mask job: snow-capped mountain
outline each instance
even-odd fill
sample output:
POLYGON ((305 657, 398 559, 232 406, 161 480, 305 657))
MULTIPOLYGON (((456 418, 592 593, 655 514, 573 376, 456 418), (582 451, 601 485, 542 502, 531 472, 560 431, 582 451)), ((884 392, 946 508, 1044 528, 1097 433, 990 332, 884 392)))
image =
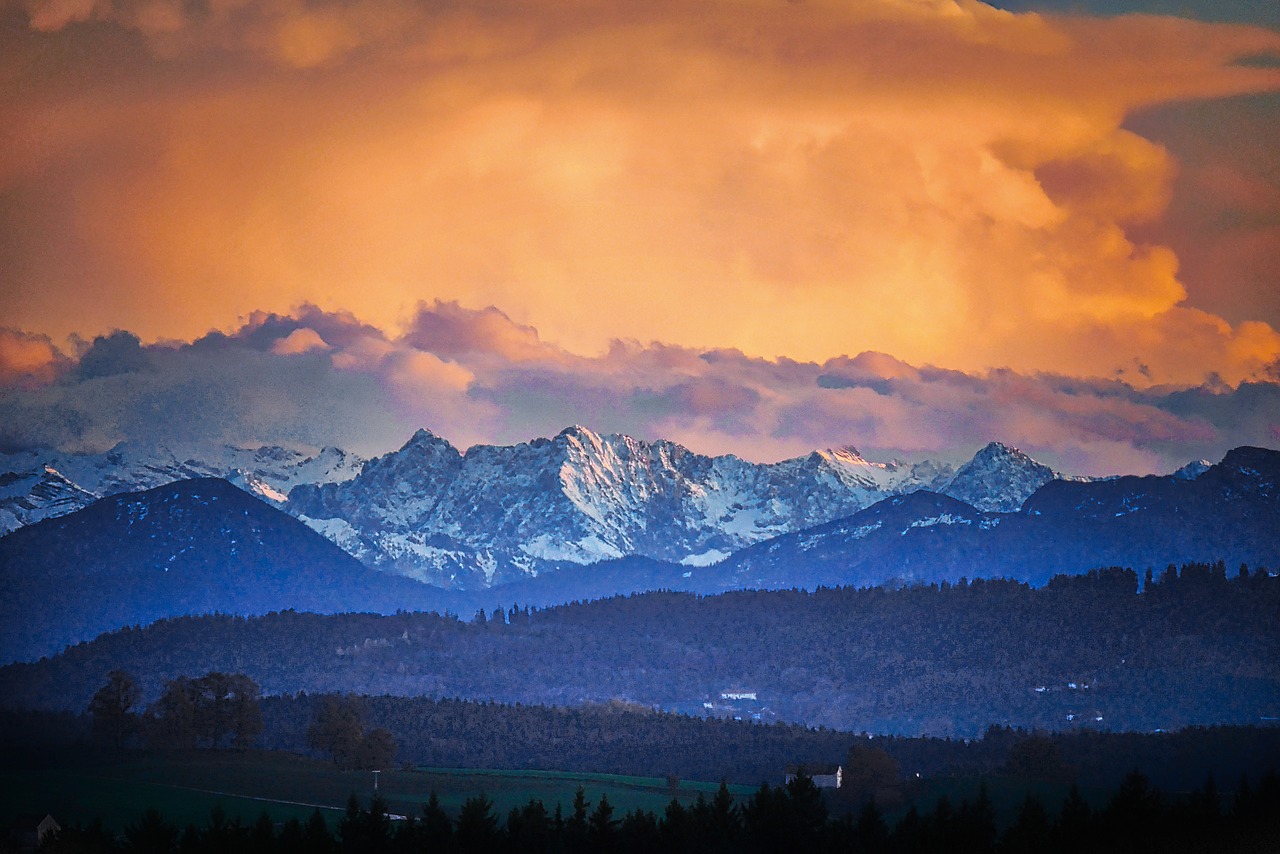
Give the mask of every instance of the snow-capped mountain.
POLYGON ((365 460, 336 448, 326 448, 314 453, 274 446, 247 449, 228 446, 192 449, 179 453, 165 447, 145 447, 123 442, 105 453, 84 455, 38 449, 0 455, 0 536, 30 523, 76 511, 105 496, 148 489, 180 480, 202 477, 224 477, 251 494, 280 506, 291 488, 299 484, 345 480, 357 475, 365 460))
POLYGON ((1173 473, 1171 476, 1179 479, 1188 480, 1194 480, 1210 469, 1212 465, 1208 460, 1201 459, 1190 462, 1173 473))
POLYGON ((734 456, 708 457, 666 440, 648 442, 622 435, 602 436, 576 425, 553 437, 510 446, 479 445, 463 454, 443 439, 421 429, 399 450, 369 462, 360 475, 345 483, 298 487, 290 493, 287 508, 370 564, 448 587, 476 588, 509 582, 564 563, 584 564, 633 554, 695 566, 715 562, 746 546, 777 535, 848 515, 888 495, 924 488, 940 489, 955 473, 945 464, 870 463, 852 449, 820 451, 774 464, 753 464, 734 456))
POLYGON ((367 565, 450 588, 478 590, 537 576, 545 570, 636 556, 695 567, 711 564, 755 543, 848 516, 887 497, 924 489, 951 495, 988 512, 1015 509, 1043 483, 1063 477, 1023 453, 992 442, 957 471, 945 463, 869 462, 853 448, 829 449, 772 464, 751 463, 735 456, 706 457, 669 440, 645 441, 622 435, 600 435, 576 425, 553 437, 510 446, 478 445, 463 452, 427 430, 419 430, 402 448, 367 462, 333 447, 310 454, 281 447, 169 449, 122 444, 99 455, 27 452, 0 458, 0 533, 84 507, 98 497, 146 489, 192 477, 220 477, 296 516, 367 565))
POLYGON ((25 470, 0 472, 0 535, 47 518, 57 517, 86 507, 97 499, 95 495, 83 489, 48 465, 37 465, 25 470))
POLYGON ((986 512, 1010 512, 1019 509, 1025 500, 1047 482, 1064 477, 1047 466, 1036 461, 1021 451, 998 442, 991 442, 977 453, 971 460, 960 467, 951 481, 941 492, 986 512))
POLYGON ((1014 512, 985 512, 952 497, 923 491, 892 497, 849 517, 752 546, 719 565, 694 571, 687 588, 705 593, 748 587, 771 588, 952 581, 962 577, 1003 577, 1040 585, 1056 574, 1076 574, 1100 567, 1119 566, 1159 572, 1169 564, 1223 560, 1233 569, 1241 564, 1271 568, 1280 549, 1280 451, 1242 446, 1192 478, 1181 472, 1164 476, 1130 476, 1094 481, 1058 478, 1043 485, 1014 512))

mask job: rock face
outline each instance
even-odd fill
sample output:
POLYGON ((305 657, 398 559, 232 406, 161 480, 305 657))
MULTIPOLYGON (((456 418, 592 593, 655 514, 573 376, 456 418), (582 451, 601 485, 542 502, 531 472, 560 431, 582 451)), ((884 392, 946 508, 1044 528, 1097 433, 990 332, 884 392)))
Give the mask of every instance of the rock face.
POLYGON ((695 566, 715 562, 752 543, 852 513, 888 495, 946 485, 953 473, 949 466, 870 463, 851 449, 822 451, 774 464, 753 464, 733 456, 705 457, 670 441, 647 442, 621 435, 602 436, 574 426, 553 437, 512 446, 475 446, 462 455, 445 440, 421 430, 400 450, 371 461, 358 476, 348 482, 296 487, 289 495, 288 509, 338 541, 367 563, 447 587, 476 589, 534 576, 547 569, 635 555, 695 566))

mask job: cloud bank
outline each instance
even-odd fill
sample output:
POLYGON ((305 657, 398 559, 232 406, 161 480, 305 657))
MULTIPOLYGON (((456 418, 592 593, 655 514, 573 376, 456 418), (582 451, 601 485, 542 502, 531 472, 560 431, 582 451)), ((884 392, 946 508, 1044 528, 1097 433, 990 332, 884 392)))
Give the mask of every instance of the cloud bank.
POLYGON ((551 435, 573 423, 650 439, 670 438, 702 453, 730 453, 761 462, 854 443, 870 458, 965 458, 992 438, 1011 443, 1068 472, 1087 474, 1165 472, 1201 456, 1215 460, 1237 444, 1280 445, 1280 380, 1173 388, 1005 370, 972 373, 911 364, 875 351, 817 362, 751 357, 741 352, 616 341, 602 354, 588 357, 570 353, 494 308, 477 310, 439 301, 418 306, 405 333, 391 336, 353 316, 308 306, 286 315, 259 313, 231 333, 209 333, 192 342, 143 345, 133 333, 117 332, 85 343, 78 354, 64 354, 31 335, 43 363, 22 349, 0 345, 0 376, 9 378, 0 396, 0 450, 49 445, 72 451, 101 451, 122 440, 180 448, 207 443, 337 445, 369 455, 397 447, 422 425, 464 447, 474 443, 511 443, 551 435))
MULTIPOLYGON (((971 0, 550 2, 418 3, 401 0, 209 0, 26 0, 0 17, 0 308, 8 324, 51 337, 129 329, 145 340, 194 339, 261 308, 285 317, 302 302, 352 312, 391 334, 362 337, 364 350, 305 332, 252 354, 222 341, 247 362, 295 359, 342 387, 372 375, 411 421, 420 382, 477 436, 504 436, 505 407, 550 408, 521 394, 523 380, 607 415, 619 402, 603 378, 625 377, 637 393, 622 408, 655 430, 678 423, 727 448, 747 432, 765 438, 767 453, 832 434, 833 418, 868 442, 926 448, 961 428, 923 424, 923 402, 894 386, 958 395, 964 377, 1065 402, 1049 375, 1121 378, 1129 392, 1085 395, 1111 401, 1116 448, 1132 447, 1125 427, 1162 411, 1133 388, 1266 381, 1280 356, 1279 309, 1232 258, 1275 265, 1267 230, 1199 232, 1213 245, 1195 254, 1198 280, 1220 272, 1234 283, 1229 303, 1190 293, 1179 271, 1197 221, 1174 194, 1237 195, 1255 218, 1280 216, 1280 197, 1249 182, 1214 182, 1211 162, 1196 158, 1189 176, 1173 153, 1125 122, 1137 112, 1172 103, 1280 90, 1280 70, 1237 60, 1280 51, 1274 30, 1140 15, 1104 19, 1009 13, 971 0), (481 312, 464 329, 432 329, 415 307, 421 299, 502 307, 515 324, 481 312), (826 360, 857 352, 894 353, 904 377, 865 376, 867 358, 826 360), (1175 201, 1175 225, 1160 227, 1175 201)), ((160 349, 195 374, 213 344, 160 349)), ((1187 441, 1188 420, 1149 424, 1169 441, 1187 441)), ((1027 432, 1039 417, 1027 408, 1009 412, 1013 433, 1027 432)), ((83 380, 125 384, 149 373, 139 370, 83 380)), ((36 338, 16 336, 3 345, 34 353, 36 338)), ((945 410, 957 422, 983 415, 945 410)), ((1280 158, 1271 145, 1259 171, 1280 158)))

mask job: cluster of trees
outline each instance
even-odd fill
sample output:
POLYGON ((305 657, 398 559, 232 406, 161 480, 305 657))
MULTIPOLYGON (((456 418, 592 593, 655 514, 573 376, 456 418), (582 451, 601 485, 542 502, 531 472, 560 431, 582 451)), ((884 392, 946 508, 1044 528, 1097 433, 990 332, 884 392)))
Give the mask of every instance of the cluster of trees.
POLYGON ((474 623, 436 614, 320 615, 287 612, 249 619, 226 617, 179 618, 108 635, 49 660, 0 669, 0 694, 27 707, 81 709, 110 668, 144 673, 143 695, 153 696, 179 674, 216 670, 245 672, 270 694, 347 691, 370 695, 457 697, 538 705, 565 705, 622 700, 669 710, 702 713, 702 703, 728 688, 749 688, 776 718, 844 730, 976 738, 990 723, 1051 731, 1081 726, 1146 731, 1198 725, 1254 723, 1280 705, 1277 616, 1280 611, 1280 576, 1208 564, 1166 569, 1141 585, 1137 572, 1115 568, 1055 578, 1043 589, 1003 580, 978 580, 894 589, 822 589, 815 591, 739 591, 705 598, 683 593, 651 593, 538 610, 514 607, 474 623))
POLYGON ((168 681, 160 695, 144 712, 140 708, 143 693, 135 677, 118 668, 110 673, 106 684, 95 693, 88 706, 93 734, 98 743, 117 748, 139 741, 154 749, 177 750, 201 747, 246 749, 254 744, 264 729, 259 703, 261 695, 258 685, 246 675, 211 672, 200 678, 181 676, 168 681))
MULTIPOLYGON (((162 750, 205 748, 250 749, 264 732, 260 689, 247 675, 212 672, 200 678, 179 677, 169 681, 158 699, 139 714, 142 693, 134 676, 119 669, 110 672, 107 683, 96 692, 88 706, 92 736, 98 744, 118 749, 135 744, 162 750)), ((311 703, 311 721, 306 730, 306 746, 330 756, 337 765, 346 769, 376 769, 389 767, 394 760, 397 747, 394 737, 385 727, 365 728, 365 699, 354 695, 325 695, 311 703)))
POLYGON ((365 731, 363 701, 354 695, 342 696, 327 696, 320 698, 314 709, 311 723, 306 732, 308 746, 330 756, 338 766, 349 769, 379 769, 389 767, 394 759, 397 744, 389 731, 380 727, 365 731))
MULTIPOLYGON (((671 773, 685 779, 721 780, 750 785, 780 780, 785 766, 800 761, 839 761, 853 738, 852 734, 785 724, 765 726, 733 721, 666 714, 622 704, 552 707, 378 696, 359 699, 368 726, 391 732, 397 745, 397 760, 414 765, 508 769, 538 769, 664 776, 671 773)), ((262 704, 265 727, 261 747, 296 752, 327 749, 313 738, 315 724, 335 700, 345 704, 348 698, 314 695, 266 697, 262 704)))
POLYGON ((1253 789, 1245 779, 1235 797, 1222 799, 1210 782, 1187 797, 1166 798, 1136 771, 1126 778, 1104 807, 1093 809, 1074 788, 1055 815, 1033 796, 1028 796, 1013 822, 1001 829, 986 788, 956 806, 944 795, 926 812, 913 806, 891 823, 873 799, 854 812, 832 816, 824 797, 808 778, 800 777, 779 788, 766 785, 739 804, 723 785, 714 797, 686 806, 673 799, 661 816, 638 809, 619 816, 604 795, 593 806, 580 788, 570 810, 549 810, 537 798, 501 817, 483 794, 466 800, 456 818, 443 811, 434 793, 419 815, 393 823, 377 796, 364 809, 353 795, 334 835, 318 810, 306 824, 293 819, 277 829, 266 816, 245 828, 216 810, 203 830, 190 825, 184 832, 149 810, 117 840, 95 827, 66 829, 46 845, 47 854, 203 854, 235 850, 256 854, 413 854, 436 851, 460 854, 573 854, 668 851, 677 854, 744 854, 802 851, 824 854, 909 854, 950 851, 980 854, 1051 854, 1073 852, 1190 852, 1243 852, 1271 850, 1280 830, 1280 779, 1270 773, 1253 789))

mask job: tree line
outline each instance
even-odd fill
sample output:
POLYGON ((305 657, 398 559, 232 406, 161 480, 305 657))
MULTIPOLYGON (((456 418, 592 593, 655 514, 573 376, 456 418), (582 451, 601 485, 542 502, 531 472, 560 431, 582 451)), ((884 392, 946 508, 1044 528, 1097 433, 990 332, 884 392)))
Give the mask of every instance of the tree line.
POLYGON ((619 701, 697 715, 725 689, 749 689, 760 699, 753 707, 714 712, 854 731, 975 738, 991 724, 1032 729, 1170 730, 1195 725, 1254 723, 1280 706, 1280 578, 1256 569, 1193 564, 1152 573, 1150 580, 1121 567, 1055 578, 1042 589, 1004 580, 979 580, 901 588, 740 591, 710 597, 657 592, 538 610, 514 606, 472 622, 434 613, 320 615, 286 612, 255 618, 216 616, 173 619, 104 636, 46 661, 0 668, 0 693, 11 705, 81 710, 110 670, 120 668, 138 674, 144 697, 155 698, 179 675, 214 671, 245 673, 269 695, 316 693, 445 697, 557 706, 619 701))
POLYGON ((253 745, 263 731, 259 685, 243 674, 230 674, 216 671, 197 678, 179 676, 166 682, 160 696, 145 709, 141 709, 142 693, 135 676, 117 668, 109 673, 107 682, 95 693, 88 706, 94 737, 101 742, 116 748, 139 740, 154 749, 173 750, 229 747, 243 750, 253 745))
POLYGON ((854 813, 833 814, 819 789, 803 775, 782 786, 765 785, 743 802, 736 802, 726 787, 687 806, 673 799, 661 815, 637 808, 620 816, 604 795, 592 805, 580 788, 570 808, 549 810, 536 798, 501 817, 484 794, 467 799, 455 818, 443 809, 434 793, 418 815, 394 822, 377 796, 363 807, 354 795, 332 832, 318 809, 306 823, 293 818, 277 828, 266 815, 247 827, 215 809, 206 826, 179 828, 151 809, 115 839, 98 825, 68 827, 44 845, 46 854, 208 854, 233 850, 252 854, 494 854, 647 854, 656 850, 687 854, 786 854, 797 851, 837 854, 931 854, 936 851, 981 854, 1171 853, 1186 854, 1268 851, 1280 835, 1280 779, 1272 772, 1253 785, 1246 778, 1232 797, 1221 797, 1211 780, 1185 797, 1166 797, 1141 774, 1133 771, 1103 806, 1094 809, 1074 788, 1055 814, 1029 794, 1012 822, 1001 828, 984 786, 973 799, 953 803, 943 795, 926 811, 913 807, 891 821, 872 799, 854 813))
MULTIPOLYGON (((409 765, 596 772, 728 781, 747 785, 780 781, 785 766, 843 764, 845 800, 874 797, 890 808, 904 802, 910 780, 950 775, 999 774, 1029 780, 1113 788, 1129 769, 1139 768, 1163 787, 1189 791, 1211 773, 1230 779, 1265 772, 1280 754, 1280 727, 1190 728, 1173 733, 1049 732, 990 726, 980 739, 880 737, 788 724, 762 724, 664 713, 620 703, 564 708, 415 698, 308 695, 256 698, 256 685, 242 674, 211 673, 199 678, 176 678, 152 707, 135 711, 138 692, 132 675, 115 670, 87 708, 90 732, 99 746, 175 750, 211 747, 243 749, 251 746, 324 756, 343 768, 391 768, 396 760, 409 765)), ((46 741, 59 732, 65 744, 75 739, 73 721, 25 714, 0 719, 4 731, 41 730, 46 741)))
MULTIPOLYGON (((260 689, 254 681, 243 674, 212 672, 198 678, 181 676, 167 682, 159 698, 143 710, 140 705, 141 693, 134 675, 119 669, 111 671, 107 682, 94 695, 87 709, 93 738, 99 745, 119 750, 130 746, 162 751, 229 748, 243 751, 255 745, 264 731, 260 689)), ((320 697, 311 705, 311 720, 306 729, 306 746, 330 757, 338 766, 349 769, 388 768, 397 752, 395 738, 384 728, 366 728, 363 699, 353 696, 332 695, 320 697)))

